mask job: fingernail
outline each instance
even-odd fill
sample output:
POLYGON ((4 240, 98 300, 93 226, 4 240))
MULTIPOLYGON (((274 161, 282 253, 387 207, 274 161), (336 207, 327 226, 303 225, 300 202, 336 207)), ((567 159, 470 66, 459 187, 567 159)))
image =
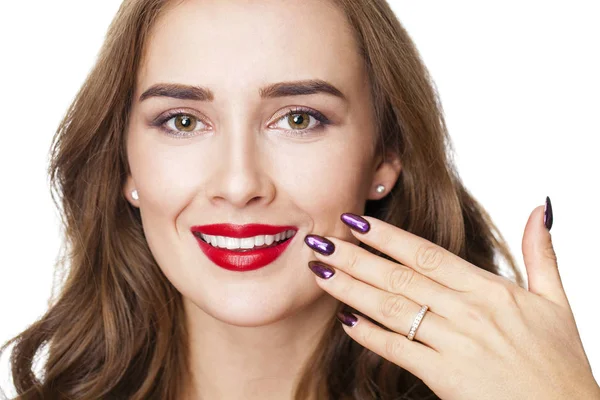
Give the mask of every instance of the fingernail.
POLYGON ((355 326, 358 320, 356 316, 355 316, 351 313, 345 311, 341 311, 337 313, 337 319, 341 322, 347 326, 351 327, 355 326))
POLYGON ((335 273, 334 269, 324 264, 314 261, 309 261, 308 265, 312 272, 319 277, 323 279, 328 279, 334 275, 335 273))
POLYGON ((551 202, 549 197, 547 195, 546 198, 544 212, 544 224, 548 230, 549 232, 551 228, 553 223, 553 214, 551 202))
POLYGON ((324 255, 330 255, 334 252, 335 248, 334 244, 329 240, 323 237, 316 235, 309 234, 304 239, 305 243, 314 250, 324 255))
POLYGON ((361 233, 365 233, 369 231, 370 225, 368 221, 360 216, 350 213, 342 213, 340 219, 347 225, 352 229, 361 233))

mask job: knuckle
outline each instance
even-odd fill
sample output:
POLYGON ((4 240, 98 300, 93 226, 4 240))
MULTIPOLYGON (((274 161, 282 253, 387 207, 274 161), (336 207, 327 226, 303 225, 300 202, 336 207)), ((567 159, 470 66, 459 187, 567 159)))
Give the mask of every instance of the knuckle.
POLYGON ((512 283, 508 282, 497 281, 491 288, 489 291, 490 300, 492 300, 493 304, 512 305, 517 306, 518 304, 516 296, 517 296, 515 288, 512 283))
POLYGON ((383 232, 379 231, 375 240, 382 248, 387 248, 392 245, 393 241, 393 236, 389 233, 391 232, 383 232))
POLYGON ((339 291, 339 296, 343 299, 347 299, 350 297, 353 287, 353 285, 351 281, 350 281, 341 285, 339 291))
POLYGON ((348 272, 351 274, 357 271, 359 267, 361 258, 357 252, 352 250, 348 256, 347 265, 348 272))
POLYGON ((390 295, 385 298, 381 304, 381 312, 384 317, 392 318, 396 318, 400 317, 404 315, 406 310, 406 303, 405 299, 394 295, 390 295))
POLYGON ((441 249, 434 245, 426 244, 420 245, 416 254, 416 263, 417 267, 423 270, 430 271, 434 271, 438 269, 442 264, 444 257, 443 253, 441 249))
POLYGON ((493 324, 493 318, 497 305, 491 304, 486 292, 485 296, 473 298, 463 302, 460 307, 460 310, 453 319, 453 323, 459 332, 469 332, 478 335, 484 335, 490 330, 490 324, 493 324))
POLYGON ((469 326, 478 325, 482 325, 486 322, 488 318, 486 314, 480 307, 476 306, 465 307, 464 315, 469 323, 469 326))
POLYGON ((392 360, 399 359, 404 351, 404 343, 399 338, 395 337, 391 337, 386 340, 385 348, 386 358, 392 360))
POLYGON ((554 249, 553 244, 550 242, 549 242, 544 246, 543 250, 543 254, 545 257, 554 261, 557 262, 557 256, 554 249))
POLYGON ((373 331, 373 329, 363 329, 361 333, 361 335, 362 341, 365 347, 369 347, 371 344, 371 339, 373 331))
POLYGON ((415 279, 415 272, 410 269, 402 267, 394 267, 389 274, 387 281, 387 291, 397 294, 406 292, 408 288, 412 286, 415 279))
POLYGON ((374 242, 375 242, 382 248, 388 248, 393 245, 394 239, 392 232, 388 232, 387 229, 375 229, 377 230, 372 230, 371 234, 374 242))

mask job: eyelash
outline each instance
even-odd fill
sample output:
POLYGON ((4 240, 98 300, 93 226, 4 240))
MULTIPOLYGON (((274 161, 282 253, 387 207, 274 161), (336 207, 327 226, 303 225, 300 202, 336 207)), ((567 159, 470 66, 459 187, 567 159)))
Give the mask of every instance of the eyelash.
MULTIPOLYGON (((331 122, 326 116, 319 112, 308 108, 299 106, 299 107, 290 108, 287 113, 280 117, 275 121, 276 123, 291 115, 305 113, 316 119, 319 123, 314 127, 307 129, 282 129, 292 136, 298 136, 302 137, 317 129, 321 129, 326 125, 330 124, 331 122)), ((201 120, 192 114, 183 110, 173 110, 163 117, 152 123, 152 126, 157 127, 163 131, 167 135, 177 138, 188 138, 194 136, 196 131, 188 132, 180 131, 176 131, 165 127, 166 123, 175 117, 182 116, 188 116, 196 120, 197 122, 202 123, 201 120)))

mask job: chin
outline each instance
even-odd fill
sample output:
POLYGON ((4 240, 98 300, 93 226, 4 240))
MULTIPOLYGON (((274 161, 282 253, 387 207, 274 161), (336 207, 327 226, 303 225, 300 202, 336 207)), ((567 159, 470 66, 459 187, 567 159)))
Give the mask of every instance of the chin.
POLYGON ((293 280, 281 282, 263 282, 259 284, 248 282, 242 284, 200 285, 192 288, 188 285, 181 290, 188 307, 187 312, 215 319, 229 325, 244 327, 255 327, 269 325, 285 319, 297 314, 315 302, 324 292, 316 283, 311 275, 306 275, 306 281, 295 274, 293 280))
POLYGON ((195 301, 189 298, 187 299, 193 304, 195 311, 228 325, 243 327, 256 327, 269 325, 289 317, 297 312, 296 308, 288 301, 275 300, 275 299, 256 296, 252 298, 247 298, 240 296, 236 296, 223 301, 204 299, 195 301))

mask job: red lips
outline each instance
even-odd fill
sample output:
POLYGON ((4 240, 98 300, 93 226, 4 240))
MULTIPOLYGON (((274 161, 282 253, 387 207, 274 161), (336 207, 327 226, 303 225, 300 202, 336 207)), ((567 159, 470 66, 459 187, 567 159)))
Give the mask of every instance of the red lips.
POLYGON ((275 235, 278 233, 288 230, 297 230, 296 226, 279 226, 259 224, 236 225, 230 224, 211 224, 213 225, 192 226, 190 231, 211 235, 225 236, 237 238, 247 237, 261 235, 275 235))
POLYGON ((233 271, 248 271, 257 269, 265 266, 271 263, 279 257, 285 250, 291 242, 294 236, 275 245, 270 247, 252 250, 238 251, 215 247, 207 243, 199 237, 199 233, 210 235, 226 236, 236 238, 241 238, 262 235, 273 235, 290 230, 297 231, 296 226, 279 226, 259 224, 236 225, 230 224, 213 224, 211 225, 194 226, 190 229, 195 236, 201 249, 212 262, 221 267, 233 271))

